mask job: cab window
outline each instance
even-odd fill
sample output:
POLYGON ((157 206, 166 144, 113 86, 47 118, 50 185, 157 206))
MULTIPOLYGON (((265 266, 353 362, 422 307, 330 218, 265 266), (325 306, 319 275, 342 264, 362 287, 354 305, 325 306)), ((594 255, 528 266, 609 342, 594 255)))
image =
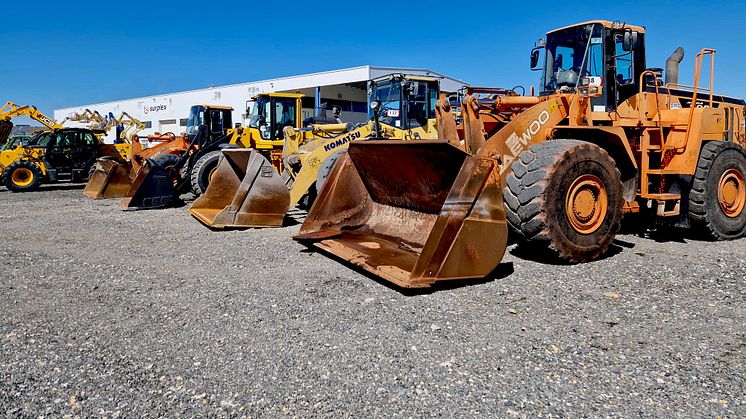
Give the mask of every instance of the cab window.
POLYGON ((296 103, 295 99, 282 99, 278 98, 274 100, 275 134, 275 138, 282 138, 282 134, 284 127, 288 126, 295 127, 296 125, 296 103))
POLYGON ((624 51, 623 46, 623 33, 617 33, 615 36, 615 67, 616 67, 615 71, 616 83, 619 85, 626 85, 634 83, 634 55, 632 51, 624 51))
POLYGON ((409 90, 407 91, 408 99, 407 118, 408 127, 413 128, 426 125, 428 118, 431 113, 431 102, 432 104, 432 114, 434 114, 434 103, 429 96, 427 83, 424 81, 417 81, 409 85, 409 90))
POLYGON ((72 139, 69 132, 56 132, 58 133, 54 133, 54 145, 58 147, 70 147, 72 144, 72 139))
POLYGON ((220 110, 214 109, 210 111, 210 121, 211 125, 210 130, 212 132, 223 132, 225 128, 224 113, 220 110))
POLYGON ((50 141, 53 137, 52 133, 43 133, 45 134, 41 134, 33 141, 32 141, 30 145, 40 147, 46 147, 50 142, 50 141))
POLYGON ((84 141, 83 141, 85 145, 96 145, 97 141, 95 135, 89 132, 85 132, 83 137, 84 141))

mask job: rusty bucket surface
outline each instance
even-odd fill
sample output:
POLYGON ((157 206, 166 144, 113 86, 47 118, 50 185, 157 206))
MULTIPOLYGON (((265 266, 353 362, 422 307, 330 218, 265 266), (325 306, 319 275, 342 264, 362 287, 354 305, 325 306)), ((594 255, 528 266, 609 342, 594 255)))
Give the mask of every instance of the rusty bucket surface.
POLYGON ((130 176, 131 168, 130 164, 123 164, 112 160, 100 159, 96 162, 96 166, 85 187, 83 193, 84 195, 94 199, 103 199, 120 198, 125 196, 130 188, 132 183, 130 176))
POLYGON ((146 159, 144 164, 138 172, 125 196, 122 200, 121 205, 124 210, 137 210, 163 208, 169 206, 173 202, 175 195, 174 181, 170 172, 171 168, 159 165, 150 159, 146 159))
POLYGON ((290 207, 290 194, 285 182, 269 161, 254 149, 225 149, 218 165, 205 192, 191 205, 190 214, 209 227, 218 229, 233 228, 274 227, 282 226, 284 217, 290 207))
POLYGON ((339 159, 295 239, 311 242, 317 247, 363 268, 372 273, 401 287, 411 288, 431 286, 435 281, 485 277, 496 268, 507 246, 507 229, 497 162, 493 159, 473 157, 445 141, 388 141, 351 142, 347 155, 339 159))

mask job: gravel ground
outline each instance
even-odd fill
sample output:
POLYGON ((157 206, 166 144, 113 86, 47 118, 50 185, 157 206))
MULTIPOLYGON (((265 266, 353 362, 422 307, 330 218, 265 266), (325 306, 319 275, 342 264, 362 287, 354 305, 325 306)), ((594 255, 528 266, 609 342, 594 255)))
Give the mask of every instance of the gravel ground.
POLYGON ((79 186, 45 187, 38 193, 14 194, 0 188, 0 264, 0 415, 194 416, 328 416, 669 417, 746 417, 744 364, 746 360, 746 241, 712 243, 674 237, 656 238, 620 235, 615 253, 603 260, 574 267, 537 262, 511 247, 495 278, 476 284, 462 284, 422 294, 405 294, 291 240, 299 225, 278 229, 211 232, 189 216, 185 207, 157 211, 121 212, 116 201, 93 201, 83 197, 79 186))

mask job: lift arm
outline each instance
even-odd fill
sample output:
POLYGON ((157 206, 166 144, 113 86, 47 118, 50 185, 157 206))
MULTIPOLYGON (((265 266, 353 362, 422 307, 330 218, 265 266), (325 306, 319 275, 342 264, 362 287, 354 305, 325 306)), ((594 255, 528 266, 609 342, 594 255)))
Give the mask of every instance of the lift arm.
POLYGON ((12 102, 8 101, 0 110, 0 121, 7 121, 14 117, 23 116, 27 116, 39 122, 50 129, 59 129, 63 128, 61 124, 57 123, 54 119, 50 118, 39 111, 36 107, 27 105, 19 106, 12 102))

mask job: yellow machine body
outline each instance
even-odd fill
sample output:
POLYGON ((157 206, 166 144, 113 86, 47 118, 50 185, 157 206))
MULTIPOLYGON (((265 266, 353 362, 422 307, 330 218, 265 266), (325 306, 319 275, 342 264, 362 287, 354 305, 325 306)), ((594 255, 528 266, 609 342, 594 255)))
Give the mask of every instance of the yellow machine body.
MULTIPOLYGON (((291 207, 296 205, 305 197, 314 198, 321 170, 324 166, 323 176, 328 175, 334 162, 328 160, 346 149, 352 143, 374 137, 401 140, 437 139, 437 134, 434 112, 423 108, 417 113, 417 117, 426 116, 416 123, 405 120, 402 116, 406 111, 405 102, 398 94, 388 104, 392 106, 383 121, 373 120, 356 127, 345 124, 323 124, 300 128, 284 127, 283 149, 270 155, 272 164, 278 171, 278 176, 268 182, 282 179, 287 186, 284 190, 273 188, 279 195, 276 200, 266 199, 276 204, 261 206, 270 214, 285 214, 291 207), (282 164, 279 169, 275 163, 278 159, 282 164)), ((260 188, 259 183, 265 178, 256 172, 236 165, 239 150, 226 151, 216 171, 215 180, 204 194, 193 203, 190 209, 192 215, 209 227, 219 229, 227 228, 270 227, 282 225, 282 218, 274 217, 271 223, 259 222, 264 219, 258 212, 254 218, 245 216, 247 202, 253 195, 246 193, 251 187, 260 188), (227 188, 224 184, 234 185, 227 188)), ((436 79, 403 75, 398 75, 375 82, 374 86, 397 83, 397 87, 411 82, 421 86, 422 106, 426 106, 425 95, 430 95, 434 102, 439 93, 436 79)), ((240 161, 258 161, 263 157, 247 148, 241 152, 252 156, 251 160, 245 157, 240 161)), ((255 168, 268 167, 268 162, 255 164, 255 168)))

